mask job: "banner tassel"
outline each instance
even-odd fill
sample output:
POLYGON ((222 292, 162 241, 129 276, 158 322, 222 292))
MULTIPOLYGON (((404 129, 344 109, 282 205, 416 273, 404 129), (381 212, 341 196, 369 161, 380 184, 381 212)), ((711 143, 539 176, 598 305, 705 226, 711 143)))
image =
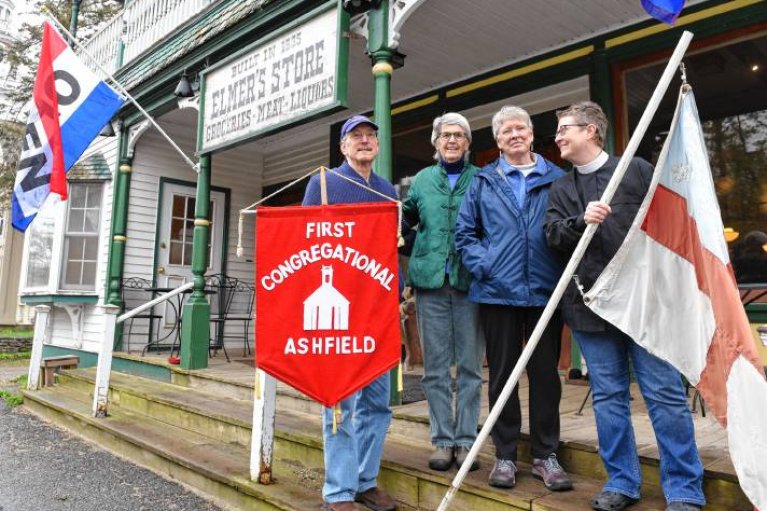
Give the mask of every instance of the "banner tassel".
POLYGON ((333 420, 332 433, 335 435, 337 432, 338 425, 340 425, 342 421, 342 412, 341 407, 339 402, 333 408, 333 420))
POLYGON ((238 227, 238 241, 236 251, 237 258, 241 258, 243 254, 242 238, 243 232, 244 218, 244 214, 242 209, 239 214, 238 227))

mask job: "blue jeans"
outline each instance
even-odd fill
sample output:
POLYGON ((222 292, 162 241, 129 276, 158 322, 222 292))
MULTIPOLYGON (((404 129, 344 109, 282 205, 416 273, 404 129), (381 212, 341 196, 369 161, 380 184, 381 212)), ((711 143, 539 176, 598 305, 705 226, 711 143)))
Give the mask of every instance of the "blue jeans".
POLYGON ((700 505, 705 503, 702 487, 703 469, 697 449, 693 424, 679 372, 669 364, 652 355, 622 332, 611 327, 606 332, 572 331, 586 360, 592 390, 600 454, 609 478, 603 489, 620 493, 636 499, 640 498, 641 472, 630 414, 629 397, 629 358, 650 417, 659 449, 661 485, 667 502, 679 501, 700 505))
POLYGON ((378 475, 385 437, 391 418, 391 411, 389 407, 390 393, 390 374, 386 372, 361 390, 340 402, 342 414, 335 435, 333 431, 333 408, 323 407, 323 425, 325 480, 323 488, 323 499, 328 503, 354 500, 355 495, 377 486, 376 480, 378 475))
POLYGON ((479 414, 482 379, 482 362, 485 346, 478 319, 478 305, 469 301, 467 293, 458 290, 446 283, 439 289, 416 289, 417 319, 423 354, 424 372, 422 383, 429 407, 431 440, 432 444, 440 447, 471 446, 476 438, 479 414), (450 368, 454 362, 456 366, 457 393, 454 413, 450 368))

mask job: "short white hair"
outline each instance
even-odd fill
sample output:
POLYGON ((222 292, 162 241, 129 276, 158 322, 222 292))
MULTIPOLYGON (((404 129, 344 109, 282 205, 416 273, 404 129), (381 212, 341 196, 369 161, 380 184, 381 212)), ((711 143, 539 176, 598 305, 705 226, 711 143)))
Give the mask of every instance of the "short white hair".
MULTIPOLYGON (((469 143, 472 141, 472 134, 469 122, 463 115, 453 112, 448 112, 434 119, 433 124, 433 128, 431 136, 431 142, 434 147, 438 149, 437 142, 441 134, 442 128, 445 125, 456 125, 460 127, 469 143)), ((435 160, 439 161, 440 157, 439 151, 437 150, 434 155, 435 160)))
POLYGON ((523 121, 531 131, 533 127, 531 118, 528 112, 521 107, 506 105, 501 108, 492 118, 492 128, 493 138, 497 139, 499 131, 504 122, 511 119, 515 119, 523 121))

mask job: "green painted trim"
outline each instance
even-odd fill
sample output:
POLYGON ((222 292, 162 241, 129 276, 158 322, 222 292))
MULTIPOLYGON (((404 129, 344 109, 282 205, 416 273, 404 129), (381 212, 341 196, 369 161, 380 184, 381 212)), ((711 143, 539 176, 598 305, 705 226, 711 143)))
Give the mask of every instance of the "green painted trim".
POLYGON ((119 357, 115 356, 112 360, 112 370, 119 372, 157 380, 168 383, 172 382, 172 371, 169 369, 160 365, 119 357))
POLYGON ((47 304, 97 304, 99 299, 98 295, 70 295, 47 294, 43 295, 24 295, 20 296, 20 300, 24 305, 47 304))
POLYGON ((199 224, 198 220, 207 220, 210 216, 210 194, 211 154, 202 154, 200 158, 200 165, 196 189, 195 222, 193 233, 193 243, 192 268, 194 287, 191 296, 187 299, 182 312, 181 355, 181 368, 189 370, 206 368, 208 364, 208 354, 210 342, 210 306, 203 292, 205 285, 204 275, 208 265, 207 259, 208 251, 207 247, 210 234, 209 225, 199 224))
POLYGON ((767 323, 767 303, 760 303, 756 304, 751 304, 746 307, 746 310, 748 318, 751 323, 767 323))
MULTIPOLYGON (((593 69, 589 76, 589 84, 591 99, 602 106, 607 119, 615 120, 613 104, 612 77, 606 49, 600 48, 595 51, 592 55, 593 63, 593 69)), ((604 148, 609 154, 614 154, 615 150, 615 129, 607 130, 604 148)))
MULTIPOLYGON (((116 353, 112 360, 112 365, 111 370, 119 372, 139 376, 170 383, 172 380, 172 370, 162 365, 147 361, 135 360, 131 358, 123 358, 116 353)), ((98 353, 80 350, 73 348, 50 345, 43 345, 43 357, 63 356, 70 355, 78 356, 80 360, 78 366, 80 368, 85 368, 96 367, 98 362, 98 353)))
POLYGON ((98 354, 96 353, 80 350, 74 348, 62 347, 53 345, 43 344, 43 357, 65 356, 70 355, 78 356, 80 360, 78 366, 80 368, 96 367, 98 360, 98 354))
POLYGON ((348 107, 348 91, 349 51, 350 38, 343 35, 349 33, 350 25, 350 17, 348 13, 342 9, 342 0, 338 0, 336 8, 339 11, 337 31, 339 35, 338 46, 338 50, 336 62, 336 98, 339 104, 345 108, 348 107))
MULTIPOLYGON (((197 185, 196 182, 160 176, 157 203, 157 211, 155 229, 154 256, 154 262, 158 261, 159 253, 160 212, 163 205, 162 201, 165 184, 174 184, 196 189, 197 185)), ((224 228, 221 252, 221 272, 225 274, 227 266, 228 235, 230 223, 229 217, 231 212, 231 189, 218 186, 210 186, 210 191, 223 193, 225 201, 224 208, 224 228)), ((152 283, 156 286, 156 272, 153 272, 152 283)))

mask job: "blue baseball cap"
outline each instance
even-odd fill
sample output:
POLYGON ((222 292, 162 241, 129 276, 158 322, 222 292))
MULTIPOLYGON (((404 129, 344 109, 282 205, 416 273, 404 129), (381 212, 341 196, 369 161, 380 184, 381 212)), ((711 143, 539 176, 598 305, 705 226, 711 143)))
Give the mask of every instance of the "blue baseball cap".
POLYGON ((347 120, 342 126, 340 134, 340 138, 343 139, 347 134, 358 126, 362 124, 366 124, 371 126, 377 132, 379 129, 378 125, 376 124, 367 117, 362 115, 355 115, 347 120))

